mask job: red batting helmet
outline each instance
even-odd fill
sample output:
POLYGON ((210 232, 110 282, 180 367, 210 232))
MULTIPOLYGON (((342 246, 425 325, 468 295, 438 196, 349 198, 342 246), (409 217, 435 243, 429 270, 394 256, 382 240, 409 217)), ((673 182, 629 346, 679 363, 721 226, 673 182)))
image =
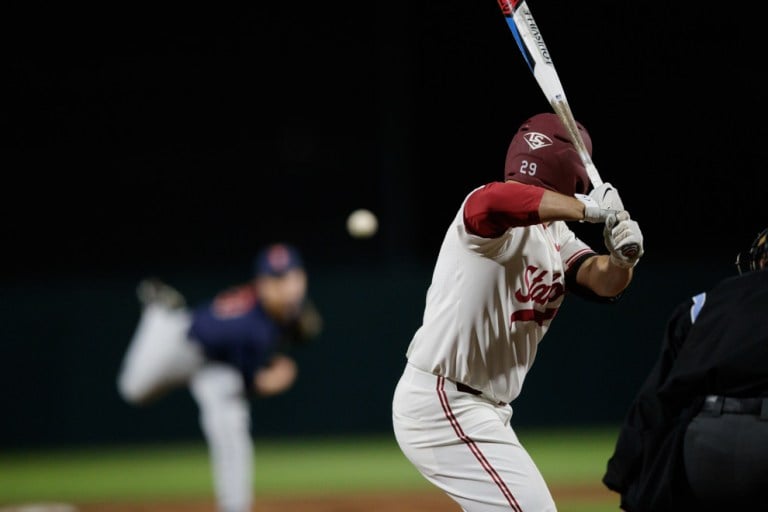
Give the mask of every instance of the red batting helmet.
MULTIPOLYGON (((540 113, 526 120, 520 127, 509 145, 505 165, 505 180, 512 180, 541 187, 571 196, 577 193, 586 194, 590 187, 590 181, 585 168, 564 126, 555 113, 540 113)), ((576 122, 590 156, 592 152, 592 143, 588 132, 581 124, 576 122)))

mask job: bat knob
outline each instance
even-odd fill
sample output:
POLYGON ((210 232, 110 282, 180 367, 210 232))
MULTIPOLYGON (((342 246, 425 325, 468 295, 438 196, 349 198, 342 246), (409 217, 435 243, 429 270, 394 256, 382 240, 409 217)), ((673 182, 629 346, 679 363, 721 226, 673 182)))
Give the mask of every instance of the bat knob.
POLYGON ((630 259, 635 258, 639 255, 640 251, 639 244, 633 243, 620 248, 620 251, 622 255, 630 259))

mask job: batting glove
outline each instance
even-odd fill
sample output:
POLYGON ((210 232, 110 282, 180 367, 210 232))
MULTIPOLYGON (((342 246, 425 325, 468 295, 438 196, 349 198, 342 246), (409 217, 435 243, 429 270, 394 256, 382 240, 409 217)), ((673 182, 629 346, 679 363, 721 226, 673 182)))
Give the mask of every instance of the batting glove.
POLYGON ((638 224, 636 221, 630 219, 630 215, 626 210, 622 210, 614 215, 610 215, 606 220, 604 230, 604 242, 610 253, 610 260, 613 264, 622 268, 631 268, 635 266, 644 252, 643 245, 643 236, 638 224))
POLYGON ((615 187, 609 183, 603 183, 603 184, 595 188, 590 192, 589 196, 596 201, 600 208, 604 209, 620 211, 624 209, 623 203, 615 187))
POLYGON ((575 194, 574 197, 585 205, 584 217, 581 222, 596 223, 602 223, 606 222, 610 215, 614 215, 618 213, 618 210, 605 209, 600 206, 595 199, 587 195, 581 194, 575 194))

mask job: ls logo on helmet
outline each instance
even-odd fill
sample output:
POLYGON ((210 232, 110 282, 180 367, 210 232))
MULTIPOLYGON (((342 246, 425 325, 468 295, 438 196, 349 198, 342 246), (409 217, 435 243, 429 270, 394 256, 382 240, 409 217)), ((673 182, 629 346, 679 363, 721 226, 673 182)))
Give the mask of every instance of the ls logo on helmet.
POLYGON ((537 132, 528 132, 523 137, 526 142, 531 150, 534 150, 553 145, 553 141, 547 136, 541 133, 537 132))

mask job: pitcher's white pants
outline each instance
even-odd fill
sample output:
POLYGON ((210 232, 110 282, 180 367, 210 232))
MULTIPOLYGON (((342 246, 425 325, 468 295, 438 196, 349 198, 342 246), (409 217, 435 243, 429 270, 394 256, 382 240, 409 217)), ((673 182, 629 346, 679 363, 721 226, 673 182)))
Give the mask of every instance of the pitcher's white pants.
POLYGON ((250 512, 252 500, 253 460, 253 448, 250 433, 250 412, 249 403, 246 398, 241 374, 231 366, 218 363, 208 363, 192 377, 191 390, 200 408, 200 421, 208 443, 211 459, 213 476, 220 512, 250 512))
POLYGON ((553 512, 557 509, 549 490, 540 472, 510 426, 512 411, 511 406, 494 404, 482 397, 457 390, 454 382, 407 364, 394 392, 392 417, 395 436, 402 451, 427 480, 443 490, 467 512, 553 512))
POLYGON ((229 365, 206 360, 199 345, 189 340, 187 333, 191 319, 188 310, 170 309, 161 305, 148 305, 142 312, 141 317, 124 357, 117 382, 120 394, 127 402, 137 405, 147 404, 174 388, 187 385, 200 410, 199 420, 209 448, 213 480, 219 512, 252 512, 253 447, 250 435, 250 407, 240 373, 229 365))
POLYGON ((184 309, 171 309, 158 304, 153 304, 144 308, 124 357, 118 380, 118 389, 125 400, 135 405, 139 405, 149 403, 174 388, 186 385, 193 374, 203 366, 204 358, 199 345, 189 341, 187 333, 191 320, 189 312, 184 309))

